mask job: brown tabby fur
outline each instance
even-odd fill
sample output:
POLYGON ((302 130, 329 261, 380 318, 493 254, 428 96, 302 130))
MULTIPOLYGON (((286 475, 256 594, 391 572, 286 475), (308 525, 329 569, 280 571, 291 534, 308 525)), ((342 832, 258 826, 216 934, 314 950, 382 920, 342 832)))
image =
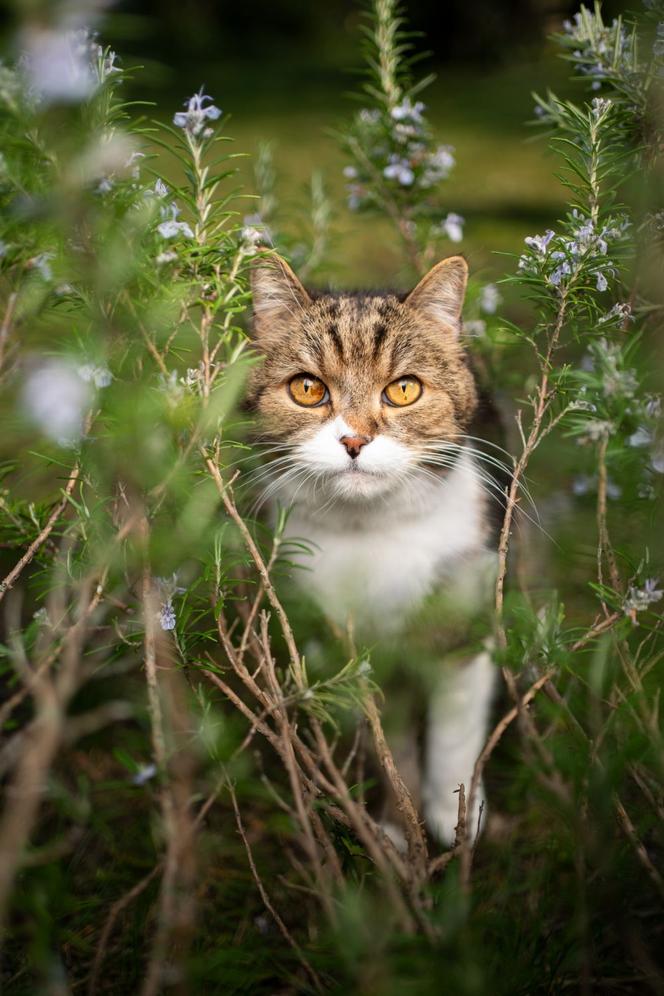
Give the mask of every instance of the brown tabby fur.
POLYGON ((266 359, 252 371, 248 393, 248 404, 259 413, 263 429, 271 439, 297 441, 310 435, 327 419, 341 415, 357 434, 371 438, 381 432, 416 448, 419 441, 453 439, 468 428, 478 405, 475 383, 458 336, 459 315, 442 325, 434 310, 434 297, 439 302, 441 282, 452 283, 462 300, 468 271, 465 261, 459 256, 440 262, 405 299, 393 293, 307 293, 285 262, 276 256, 255 266, 253 277, 255 300, 262 302, 253 316, 257 350, 266 359), (292 377, 300 373, 314 374, 329 387, 330 403, 311 409, 295 406, 285 388, 292 377), (380 402, 382 389, 392 381, 407 374, 418 376, 424 387, 423 402, 399 409, 380 402))

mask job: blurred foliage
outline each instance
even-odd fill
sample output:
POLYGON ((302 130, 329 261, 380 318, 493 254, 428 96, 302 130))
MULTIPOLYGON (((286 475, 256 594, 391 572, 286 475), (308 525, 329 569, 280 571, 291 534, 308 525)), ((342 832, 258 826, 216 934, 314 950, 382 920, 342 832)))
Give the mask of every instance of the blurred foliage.
MULTIPOLYGON (((461 167, 426 205, 392 175, 399 217, 462 214, 477 233, 470 249, 485 263, 487 246, 523 252, 490 265, 511 283, 474 282, 466 316, 475 358, 502 395, 517 455, 521 444, 508 395, 526 412, 546 369, 554 386, 550 430, 523 480, 531 489, 542 529, 518 517, 518 569, 501 615, 506 629, 496 655, 524 692, 551 669, 556 678, 509 727, 487 769, 493 816, 476 852, 470 891, 458 855, 417 896, 426 932, 402 929, 368 850, 323 793, 313 802, 344 873, 333 900, 337 920, 323 916, 282 764, 210 677, 243 691, 219 641, 240 635, 262 580, 224 500, 224 484, 240 468, 235 492, 242 509, 251 508, 258 484, 242 489, 263 452, 247 443, 246 415, 238 404, 250 358, 247 346, 248 267, 266 236, 313 278, 380 282, 402 265, 402 283, 411 278, 414 260, 400 258, 377 183, 369 221, 345 218, 346 240, 338 241, 343 155, 328 153, 338 173, 328 184, 315 174, 296 209, 267 148, 248 165, 228 140, 229 122, 202 93, 153 109, 122 102, 128 81, 115 56, 88 36, 42 35, 26 7, 22 69, 0 67, 2 118, 0 285, 2 647, 3 719, 0 913, 7 916, 1 976, 6 993, 310 992, 316 989, 301 952, 329 991, 343 993, 638 993, 662 990, 662 738, 658 711, 661 647, 658 575, 662 561, 658 335, 661 325, 661 93, 648 53, 659 43, 660 8, 642 18, 637 32, 588 11, 558 39, 576 74, 611 106, 541 96, 536 105, 562 159, 567 188, 555 186, 538 146, 522 147, 519 121, 532 105, 522 72, 505 68, 492 84, 463 69, 431 94, 429 143, 443 114, 461 167), (541 361, 565 296, 573 313, 551 370, 541 361), (288 944, 260 895, 240 829, 272 902, 297 944, 288 944), (502 216, 491 191, 495 158, 504 158, 502 216), (206 461, 225 473, 220 491, 206 461), (614 46, 597 55, 608 31, 614 46)), ((302 678, 294 671, 287 640, 272 618, 276 678, 298 735, 311 736, 318 721, 346 747, 373 686, 391 667, 347 651, 287 582, 292 569, 277 530, 252 522, 253 533, 285 600, 304 657, 302 678)), ((112 13, 108 37, 133 34, 136 53, 157 24, 152 57, 177 66, 185 51, 196 83, 221 33, 229 50, 250 35, 266 93, 274 84, 259 57, 283 30, 298 44, 333 36, 348 63, 345 6, 266 5, 227 15, 215 5, 168 5, 112 13)), ((508 63, 514 26, 491 5, 452 5, 444 12, 413 3, 414 26, 430 26, 436 52, 497 49, 508 63)), ((293 95, 282 128, 299 180, 310 173, 310 121, 354 130, 322 115, 317 93, 307 118, 293 95)), ((374 87, 373 98, 387 134, 408 92, 393 99, 374 87)), ((544 26, 540 5, 519 5, 519 43, 544 26)), ((348 768, 352 799, 376 788, 375 771, 348 768)), ((252 83, 234 61, 223 68, 238 94, 252 83)), ((547 64, 528 80, 555 79, 547 64)), ((130 94, 142 92, 137 71, 130 94)))

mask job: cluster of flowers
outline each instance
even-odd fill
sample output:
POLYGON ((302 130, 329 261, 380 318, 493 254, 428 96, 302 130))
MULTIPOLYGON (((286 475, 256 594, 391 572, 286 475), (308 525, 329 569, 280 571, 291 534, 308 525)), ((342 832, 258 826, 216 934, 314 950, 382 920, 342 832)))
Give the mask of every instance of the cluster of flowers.
POLYGON ((194 140, 207 139, 213 136, 214 132, 208 125, 208 121, 215 121, 220 118, 222 111, 211 102, 206 107, 206 102, 212 101, 211 96, 204 94, 202 89, 184 102, 186 111, 176 112, 173 118, 173 123, 178 127, 183 129, 187 136, 194 140))
POLYGON ((348 166, 343 170, 348 183, 348 203, 352 211, 371 203, 376 174, 397 190, 402 188, 426 191, 448 177, 455 164, 453 147, 446 145, 433 146, 428 126, 424 117, 425 105, 419 101, 414 102, 406 96, 399 103, 385 110, 363 109, 356 115, 353 131, 367 161, 348 166))
POLYGON ((561 41, 581 74, 590 78, 592 89, 598 90, 606 80, 631 76, 635 71, 634 53, 629 35, 618 18, 605 25, 600 14, 593 12, 582 6, 580 11, 575 14, 572 20, 566 20, 563 24, 564 33, 561 37, 561 41))
POLYGON ((570 218, 570 234, 557 234, 552 230, 547 230, 545 234, 526 237, 525 242, 529 250, 519 258, 518 269, 524 273, 544 278, 549 285, 555 288, 563 287, 583 270, 595 278, 597 290, 601 292, 607 290, 609 278, 615 274, 614 268, 607 258, 609 243, 620 241, 630 224, 626 218, 613 219, 610 223, 598 228, 591 218, 584 217, 575 208, 570 218))
MULTIPOLYGON (((588 413, 591 417, 580 420, 577 425, 577 439, 580 444, 593 444, 622 432, 629 447, 643 449, 647 454, 647 461, 643 468, 644 476, 638 485, 640 497, 654 498, 653 475, 664 473, 664 442, 661 433, 662 400, 658 394, 639 394, 639 379, 634 368, 630 366, 625 351, 617 344, 600 337, 591 344, 573 377, 579 385, 578 399, 572 406, 575 411, 588 413)), ((623 322, 631 317, 629 306, 617 303, 599 324, 617 321, 623 322)), ((576 494, 584 494, 588 489, 581 484, 572 488, 576 494)))

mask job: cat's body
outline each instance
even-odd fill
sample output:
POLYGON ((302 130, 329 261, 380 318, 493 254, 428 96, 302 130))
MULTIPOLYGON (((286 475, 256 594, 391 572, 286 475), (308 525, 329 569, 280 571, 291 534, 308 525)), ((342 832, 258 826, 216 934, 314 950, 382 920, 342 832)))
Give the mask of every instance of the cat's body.
MULTIPOLYGON (((440 263, 404 302, 392 295, 324 295, 313 300, 281 260, 255 269, 254 308, 257 343, 266 360, 253 375, 249 396, 271 441, 284 449, 274 462, 276 478, 270 488, 280 503, 290 507, 286 534, 305 543, 295 581, 336 627, 380 652, 381 646, 406 658, 414 652, 411 636, 421 608, 434 597, 441 607, 437 630, 459 629, 457 616, 468 620, 486 612, 495 565, 485 473, 466 434, 477 408, 476 387, 457 334, 466 276, 465 262, 458 257, 440 263)), ((469 789, 473 767, 485 738, 495 671, 487 651, 476 644, 460 655, 458 643, 453 664, 441 652, 431 668, 421 796, 428 828, 447 842, 454 838, 460 782, 469 789)), ((481 791, 470 819, 476 827, 481 791)))

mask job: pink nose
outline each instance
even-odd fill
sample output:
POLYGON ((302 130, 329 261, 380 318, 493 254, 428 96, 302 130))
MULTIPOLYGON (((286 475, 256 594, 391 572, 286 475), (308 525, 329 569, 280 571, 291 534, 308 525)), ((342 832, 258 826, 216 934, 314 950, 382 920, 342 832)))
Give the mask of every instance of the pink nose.
POLYGON ((346 449, 350 457, 354 459, 358 457, 362 447, 371 441, 369 437, 358 435, 345 435, 338 440, 346 449))

